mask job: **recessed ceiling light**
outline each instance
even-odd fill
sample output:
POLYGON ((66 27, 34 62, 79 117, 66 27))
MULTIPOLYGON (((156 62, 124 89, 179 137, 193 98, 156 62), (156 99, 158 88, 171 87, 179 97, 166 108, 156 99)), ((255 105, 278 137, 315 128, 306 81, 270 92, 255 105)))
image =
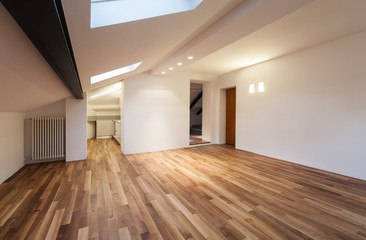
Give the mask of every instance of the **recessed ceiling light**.
POLYGON ((187 59, 192 60, 193 58, 193 56, 189 56, 188 58, 187 56, 187 59))
POLYGON ((169 70, 173 70, 175 68, 171 67, 170 66, 169 70))
POLYGON ((165 74, 167 73, 164 71, 160 73, 165 74))
POLYGON ((178 62, 177 65, 180 65, 178 66, 182 65, 182 62, 178 62))
POLYGON ((110 78, 124 74, 135 70, 142 62, 139 62, 128 66, 127 66, 117 69, 107 72, 97 75, 91 77, 90 81, 92 85, 93 84, 110 78))

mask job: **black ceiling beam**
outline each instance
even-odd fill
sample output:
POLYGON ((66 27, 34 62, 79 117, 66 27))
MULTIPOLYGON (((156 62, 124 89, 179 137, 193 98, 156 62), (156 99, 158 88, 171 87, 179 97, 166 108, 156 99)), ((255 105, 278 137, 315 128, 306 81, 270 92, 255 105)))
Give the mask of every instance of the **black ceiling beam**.
POLYGON ((190 105, 190 109, 192 109, 195 105, 202 97, 202 90, 197 96, 191 103, 190 105))
POLYGON ((1 1, 7 10, 26 34, 56 73, 63 82, 76 98, 81 99, 83 98, 83 93, 73 53, 70 39, 61 2, 61 0, 1 0, 1 1))

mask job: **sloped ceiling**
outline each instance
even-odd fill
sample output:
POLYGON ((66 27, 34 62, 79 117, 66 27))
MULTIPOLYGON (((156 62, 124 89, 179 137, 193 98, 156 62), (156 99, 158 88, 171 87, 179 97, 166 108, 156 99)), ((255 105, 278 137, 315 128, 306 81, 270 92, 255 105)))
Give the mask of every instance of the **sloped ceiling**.
POLYGON ((170 55, 175 48, 189 39, 203 28, 238 4, 241 0, 217 0, 203 1, 195 10, 136 21, 96 28, 90 28, 90 0, 64 0, 62 1, 77 64, 84 92, 121 79, 120 76, 102 83, 90 85, 90 77, 96 75, 142 61, 144 61, 135 72, 123 75, 124 78, 149 70, 160 61, 170 55))
POLYGON ((115 111, 120 109, 120 105, 121 89, 117 87, 120 82, 116 82, 118 83, 111 84, 107 86, 101 87, 97 89, 94 89, 88 92, 88 109, 90 109, 94 111, 115 111))
POLYGON ((285 55, 355 33, 357 33, 366 29, 366 1, 362 0, 319 0, 311 3, 260 29, 247 36, 232 43, 181 69, 190 72, 206 73, 219 75, 245 67, 285 55))
MULTIPOLYGON (((83 90, 87 92, 133 76, 143 72, 162 76, 163 71, 169 74, 183 71, 218 75, 264 61, 278 57, 350 34, 366 30, 366 1, 360 0, 204 0, 195 10, 137 21, 90 29, 90 0, 62 0, 66 19, 83 90), (144 63, 135 71, 94 85, 90 85, 90 77, 108 71, 141 61, 144 63), (187 56, 194 56, 194 60, 187 60, 187 56), (183 66, 177 66, 177 62, 182 62, 183 66), (169 71, 169 67, 174 67, 174 71, 169 71)), ((27 111, 72 96, 69 92, 0 3, 0 27, 5 34, 0 35, 0 75, 1 79, 0 96, 0 111, 27 111)))
POLYGON ((0 2, 0 27, 1 31, 0 38, 0 112, 25 112, 60 100, 71 96, 71 94, 53 70, 25 34, 6 10, 0 2))
POLYGON ((310 0, 205 0, 194 10, 136 21, 96 28, 90 28, 90 0, 62 0, 63 6, 81 82, 84 91, 88 91, 135 75, 149 70, 153 74, 160 74, 177 61, 186 60, 187 54, 195 56, 193 62, 237 40, 311 2, 310 0), (95 84, 90 84, 90 77, 135 63, 144 61, 136 71, 95 84))

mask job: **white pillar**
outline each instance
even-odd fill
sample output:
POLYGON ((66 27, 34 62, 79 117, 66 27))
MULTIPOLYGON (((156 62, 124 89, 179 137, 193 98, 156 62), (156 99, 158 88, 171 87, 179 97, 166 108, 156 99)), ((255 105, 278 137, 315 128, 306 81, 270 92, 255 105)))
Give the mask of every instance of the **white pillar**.
POLYGON ((66 161, 86 160, 87 156, 87 100, 85 95, 83 99, 66 99, 66 161))

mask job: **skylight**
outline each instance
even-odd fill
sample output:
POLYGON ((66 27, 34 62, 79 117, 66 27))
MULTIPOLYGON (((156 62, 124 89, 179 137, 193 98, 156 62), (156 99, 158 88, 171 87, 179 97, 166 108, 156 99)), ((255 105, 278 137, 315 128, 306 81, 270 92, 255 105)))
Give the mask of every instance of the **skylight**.
POLYGON ((139 20, 160 16, 176 13, 193 10, 204 0, 91 0, 91 28, 106 26, 114 24, 129 22, 139 20))
POLYGON ((110 78, 124 74, 135 70, 142 62, 140 62, 127 66, 117 69, 107 72, 97 75, 91 77, 91 84, 93 84, 110 78))

